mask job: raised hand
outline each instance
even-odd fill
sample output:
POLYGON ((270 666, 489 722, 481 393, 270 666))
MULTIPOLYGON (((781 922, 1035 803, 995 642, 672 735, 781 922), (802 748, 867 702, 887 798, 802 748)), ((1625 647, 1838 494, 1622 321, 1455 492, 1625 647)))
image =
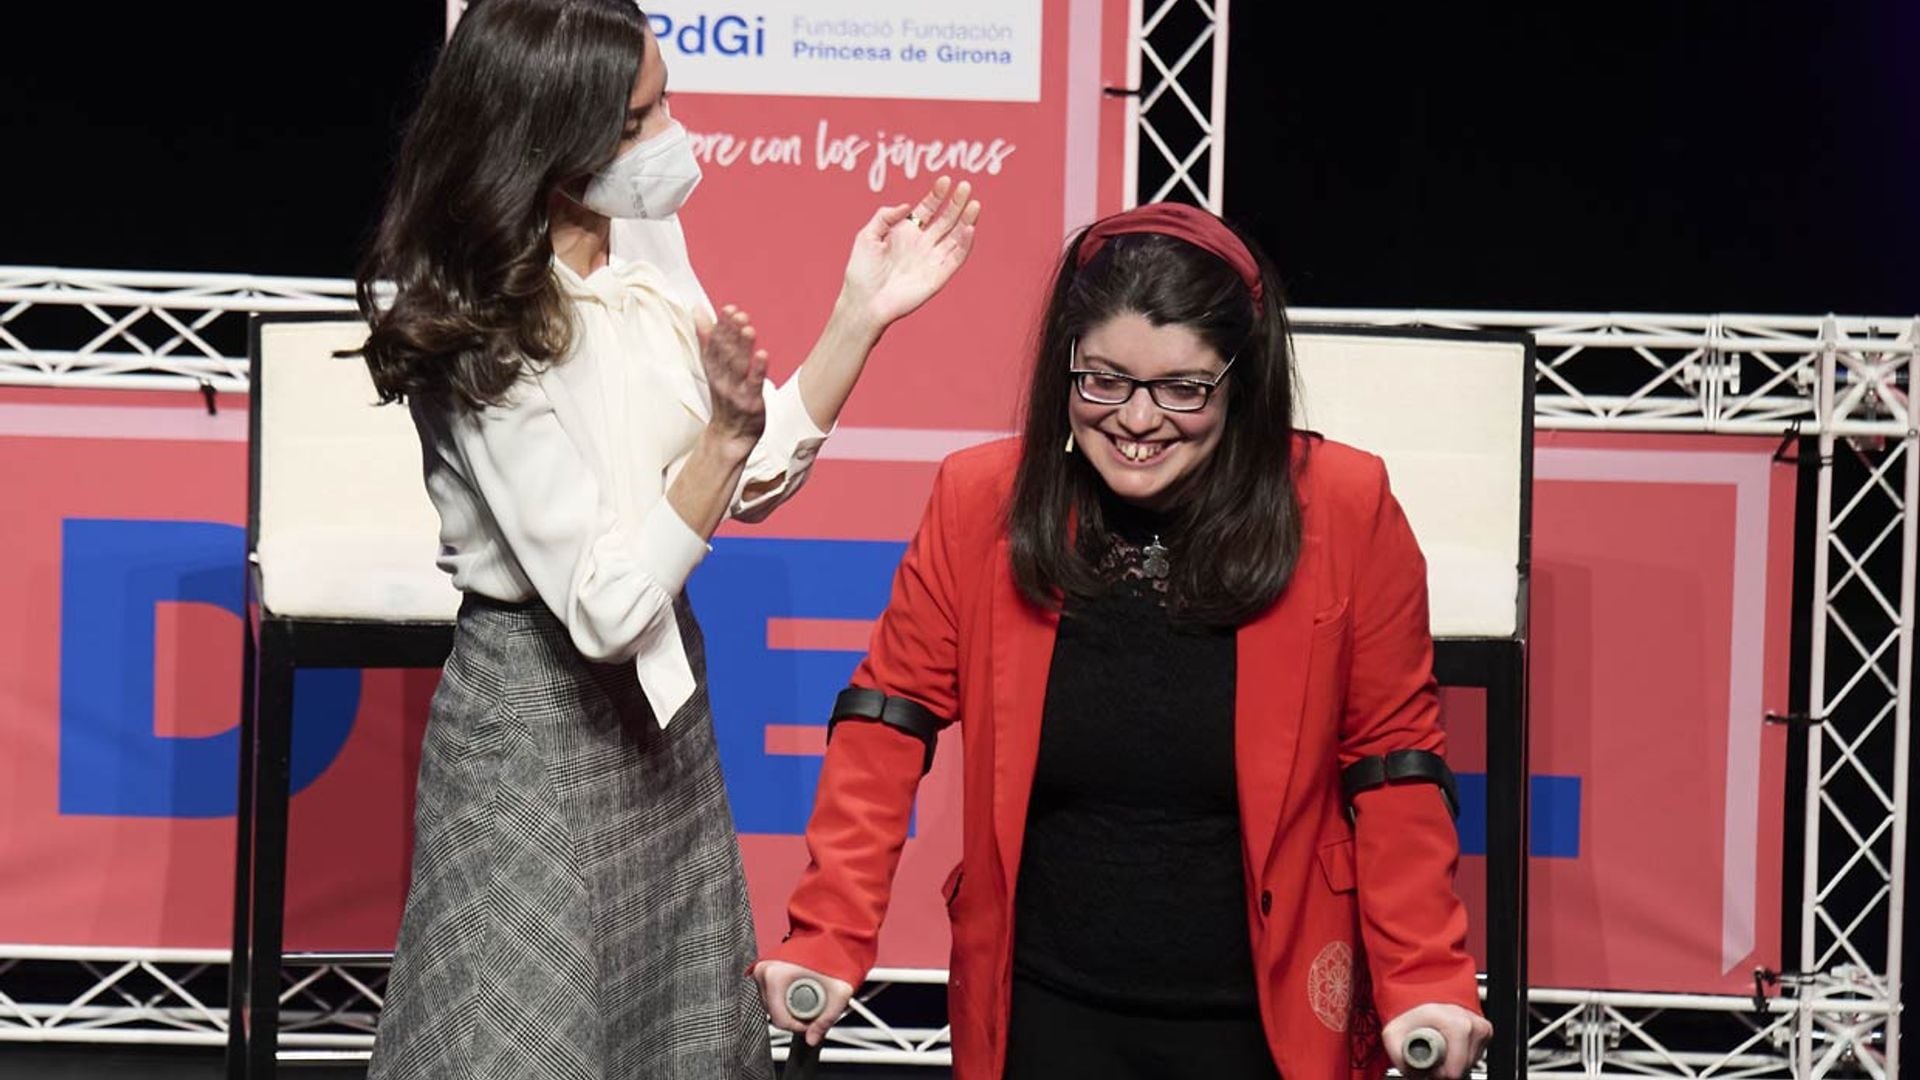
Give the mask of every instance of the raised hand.
POLYGON ((765 427, 765 402, 763 391, 768 359, 766 352, 755 347, 755 333, 748 314, 729 304, 720 311, 718 321, 710 329, 703 327, 701 357, 710 390, 712 412, 707 432, 743 458, 758 441, 765 427))
POLYGON ((883 327, 916 310, 943 287, 969 256, 982 206, 971 198, 972 186, 964 180, 955 186, 949 177, 941 177, 918 203, 882 207, 857 234, 846 271, 842 299, 883 327))

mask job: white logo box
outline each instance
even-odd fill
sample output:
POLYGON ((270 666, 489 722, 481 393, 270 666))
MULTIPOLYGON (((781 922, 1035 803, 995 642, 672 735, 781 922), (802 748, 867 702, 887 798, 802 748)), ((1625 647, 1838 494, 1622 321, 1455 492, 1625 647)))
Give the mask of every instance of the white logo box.
POLYGON ((671 89, 697 93, 1022 102, 1039 101, 1043 0, 969 0, 967 4, 911 2, 907 0, 762 0, 736 4, 677 0, 649 0, 643 5, 669 65, 671 89))

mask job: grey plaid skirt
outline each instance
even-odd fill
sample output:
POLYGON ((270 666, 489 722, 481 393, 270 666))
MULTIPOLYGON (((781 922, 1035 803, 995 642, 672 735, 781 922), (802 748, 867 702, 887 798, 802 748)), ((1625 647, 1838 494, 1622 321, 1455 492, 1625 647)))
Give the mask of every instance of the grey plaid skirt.
POLYGON ((747 969, 756 953, 752 918, 713 732, 701 634, 683 597, 677 610, 699 689, 664 731, 654 720, 630 664, 591 664, 575 651, 563 626, 541 604, 506 605, 470 597, 460 612, 452 654, 432 704, 419 773, 412 879, 369 1074, 371 1080, 727 1080, 772 1077, 766 1017, 747 969))

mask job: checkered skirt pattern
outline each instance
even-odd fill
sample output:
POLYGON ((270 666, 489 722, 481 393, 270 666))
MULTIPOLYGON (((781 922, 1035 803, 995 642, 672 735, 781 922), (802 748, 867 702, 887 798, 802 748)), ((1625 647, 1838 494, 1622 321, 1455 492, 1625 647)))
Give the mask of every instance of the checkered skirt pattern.
POLYGON ((663 731, 653 719, 630 664, 595 665, 579 656, 562 625, 540 604, 508 606, 470 598, 460 613, 453 651, 432 705, 419 774, 413 875, 370 1071, 372 1080, 770 1080, 772 1073, 765 1014, 747 969, 756 953, 752 917, 713 731, 701 634, 683 597, 677 615, 700 689, 663 731))

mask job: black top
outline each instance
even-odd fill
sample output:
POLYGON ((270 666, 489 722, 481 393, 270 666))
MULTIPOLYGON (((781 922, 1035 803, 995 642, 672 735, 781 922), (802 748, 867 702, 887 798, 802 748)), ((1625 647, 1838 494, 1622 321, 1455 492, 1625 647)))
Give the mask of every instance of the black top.
POLYGON ((1018 973, 1064 994, 1110 1007, 1161 1013, 1246 1014, 1256 1010, 1234 767, 1235 637, 1233 631, 1176 627, 1164 607, 1164 581, 1146 575, 1157 536, 1175 562, 1186 555, 1157 516, 1112 502, 1105 509, 1114 544, 1099 560, 1110 586, 1097 599, 1070 604, 1062 617, 1045 700, 1041 738, 1015 900, 1015 966, 1018 973))

